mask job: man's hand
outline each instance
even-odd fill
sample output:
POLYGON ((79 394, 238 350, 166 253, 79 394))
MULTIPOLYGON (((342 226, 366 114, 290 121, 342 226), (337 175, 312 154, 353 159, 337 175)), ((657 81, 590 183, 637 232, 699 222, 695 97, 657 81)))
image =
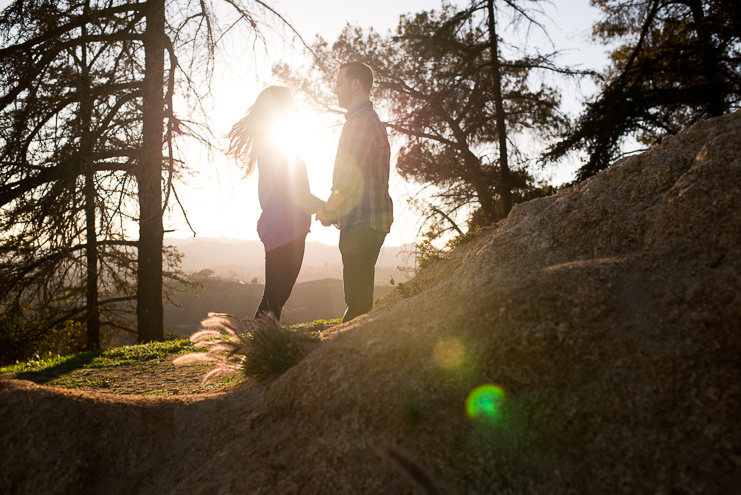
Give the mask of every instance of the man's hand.
POLYGON ((330 220, 323 214, 321 210, 320 210, 316 212, 316 220, 321 222, 321 223, 324 227, 328 227, 332 224, 330 220))

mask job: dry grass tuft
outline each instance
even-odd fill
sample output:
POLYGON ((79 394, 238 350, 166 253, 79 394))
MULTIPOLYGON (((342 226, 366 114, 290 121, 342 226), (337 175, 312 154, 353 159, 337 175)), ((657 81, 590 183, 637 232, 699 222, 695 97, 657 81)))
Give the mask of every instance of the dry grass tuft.
POLYGON ((217 313, 209 313, 209 317, 201 322, 202 330, 192 335, 190 339, 198 347, 208 347, 207 354, 195 353, 184 355, 173 362, 177 365, 192 364, 196 362, 216 363, 216 367, 207 373, 202 380, 204 384, 220 374, 241 372, 245 377, 261 380, 282 374, 302 360, 320 340, 315 334, 297 331, 281 326, 272 314, 256 319, 240 319, 233 315, 217 313))

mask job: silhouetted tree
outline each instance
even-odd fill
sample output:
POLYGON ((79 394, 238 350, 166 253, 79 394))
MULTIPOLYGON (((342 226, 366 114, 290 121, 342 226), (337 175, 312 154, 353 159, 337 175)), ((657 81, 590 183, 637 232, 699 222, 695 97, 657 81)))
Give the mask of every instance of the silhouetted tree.
POLYGON ((0 55, 3 59, 1 124, 3 185, 0 194, 3 216, 0 225, 6 237, 2 247, 2 293, 8 311, 17 313, 30 306, 45 308, 49 326, 62 323, 67 318, 86 322, 88 348, 100 347, 100 307, 106 308, 106 325, 127 328, 136 327, 113 315, 122 303, 133 299, 136 287, 126 269, 136 265, 132 250, 137 244, 124 238, 123 226, 114 226, 133 194, 131 174, 136 151, 135 100, 141 94, 136 82, 130 82, 132 61, 121 40, 130 35, 139 13, 126 20, 116 9, 92 10, 88 2, 73 6, 55 2, 16 2, 2 13, 3 45, 0 55), (104 17, 105 27, 90 21, 93 15, 104 17))
POLYGON ((527 171, 526 133, 545 139, 562 129, 567 120, 559 111, 560 97, 557 89, 536 80, 538 73, 549 71, 572 74, 570 70, 557 68, 552 61, 554 54, 543 54, 514 45, 503 39, 504 25, 541 28, 534 16, 539 14, 521 7, 517 1, 474 1, 463 11, 444 4, 441 10, 402 16, 396 31, 383 37, 376 32, 347 27, 331 48, 320 38, 313 48, 318 60, 307 76, 285 65, 278 65, 273 71, 324 108, 334 109, 331 95, 321 87, 332 88, 338 62, 357 60, 366 62, 373 68, 377 83, 373 99, 391 115, 386 124, 402 142, 395 168, 405 179, 435 186, 438 205, 426 205, 427 213, 437 225, 449 223, 455 228, 452 217, 464 207, 473 206, 476 210, 469 218, 470 224, 489 225, 506 216, 514 203, 524 200, 534 189, 532 178, 527 171))
POLYGON ((584 150, 589 156, 577 174, 577 180, 582 180, 604 169, 620 155, 623 142, 629 136, 649 147, 702 119, 721 115, 738 108, 741 97, 741 10, 736 0, 593 0, 594 4, 603 10, 605 17, 593 27, 593 38, 606 44, 621 43, 611 54, 611 63, 600 82, 600 92, 589 102, 573 129, 545 155, 545 160, 557 160, 570 151, 584 150))

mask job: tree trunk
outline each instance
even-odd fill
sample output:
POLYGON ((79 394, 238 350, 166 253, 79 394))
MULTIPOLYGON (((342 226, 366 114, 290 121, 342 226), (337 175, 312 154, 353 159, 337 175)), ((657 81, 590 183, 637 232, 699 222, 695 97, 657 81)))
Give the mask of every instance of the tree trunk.
POLYGON ((496 23, 494 15, 494 0, 488 0, 487 4, 489 29, 492 82, 495 103, 496 117, 496 123, 499 142, 499 154, 500 176, 499 192, 502 199, 503 208, 505 218, 512 209, 512 202, 509 179, 509 172, 507 150, 507 136, 505 124, 505 118, 501 85, 501 81, 500 64, 498 56, 498 40, 496 30, 496 23))
POLYGON ((462 154, 469 182, 475 190, 477 198, 487 222, 490 226, 497 218, 495 203, 489 189, 489 180, 487 176, 486 171, 482 169, 481 159, 472 152, 467 141, 466 135, 460 127, 458 123, 451 119, 448 122, 457 142, 457 148, 462 154))
POLYGON ((87 242, 86 249, 87 284, 87 316, 86 320, 87 332, 87 350, 93 350, 100 349, 100 320, 98 304, 98 247, 96 231, 96 197, 94 181, 94 173, 88 172, 85 176, 85 191, 86 237, 87 242))
POLYGON ((704 92, 707 99, 706 104, 706 108, 709 116, 714 117, 720 116, 724 114, 725 100, 726 91, 721 82, 719 76, 718 58, 716 47, 711 34, 707 28, 705 14, 701 0, 693 0, 689 4, 692 13, 701 53, 703 68, 703 75, 708 86, 706 91, 704 92))
MULTIPOLYGON (((95 174, 92 170, 91 158, 93 145, 91 125, 93 105, 87 54, 87 45, 82 43, 81 50, 80 112, 80 122, 81 128, 79 154, 79 159, 84 162, 85 176, 84 190, 85 204, 86 230, 86 282, 87 312, 86 317, 87 339, 86 346, 88 350, 100 349, 100 320, 98 304, 98 249, 96 227, 96 207, 95 174)), ((87 30, 84 24, 81 29, 82 38, 86 38, 87 30)), ((88 12, 89 5, 85 4, 85 16, 88 12)))
POLYGON ((138 343, 164 340, 162 288, 162 249, 163 239, 161 183, 162 179, 164 121, 164 96, 165 4, 164 0, 149 0, 147 4, 147 22, 145 36, 145 75, 143 85, 143 149, 138 174, 140 214, 139 222, 140 230, 137 276, 137 309, 138 343))
POLYGON ((475 179, 471 181, 476 192, 477 197, 487 222, 491 224, 495 221, 497 216, 496 211, 495 204, 489 190, 489 183, 486 179, 484 170, 482 170, 482 164, 480 159, 469 150, 464 153, 467 168, 475 179))

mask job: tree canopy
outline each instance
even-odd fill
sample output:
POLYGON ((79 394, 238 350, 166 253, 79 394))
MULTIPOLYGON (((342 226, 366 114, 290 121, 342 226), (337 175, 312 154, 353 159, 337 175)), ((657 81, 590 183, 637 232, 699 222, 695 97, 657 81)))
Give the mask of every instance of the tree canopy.
POLYGON ((326 109, 334 109, 330 92, 338 63, 355 60, 364 62, 372 67, 377 85, 372 98, 388 117, 385 123, 400 144, 396 167, 401 176, 410 181, 435 186, 434 203, 423 206, 435 226, 444 229, 451 228, 452 218, 461 213, 474 224, 489 225, 506 216, 512 204, 528 198, 536 188, 527 169, 532 151, 529 135, 547 139, 564 128, 566 120, 559 110, 560 98, 558 90, 538 76, 544 71, 570 72, 553 63, 554 53, 545 54, 507 40, 505 26, 540 27, 535 18, 539 12, 522 8, 518 2, 477 1, 462 10, 446 4, 440 10, 402 16, 395 32, 385 35, 348 26, 331 47, 320 38, 313 47, 317 62, 307 71, 298 71, 284 64, 276 67, 273 71, 307 96, 307 100, 326 109))
POLYGON ((741 11, 736 0, 592 0, 604 13, 604 18, 593 26, 593 39, 606 44, 619 43, 611 54, 611 64, 602 76, 599 93, 590 101, 572 129, 544 155, 547 160, 556 160, 572 151, 584 150, 588 156, 575 179, 581 180, 607 167, 620 154, 626 138, 632 137, 645 146, 653 145, 702 119, 718 116, 738 108, 741 100, 741 11))

